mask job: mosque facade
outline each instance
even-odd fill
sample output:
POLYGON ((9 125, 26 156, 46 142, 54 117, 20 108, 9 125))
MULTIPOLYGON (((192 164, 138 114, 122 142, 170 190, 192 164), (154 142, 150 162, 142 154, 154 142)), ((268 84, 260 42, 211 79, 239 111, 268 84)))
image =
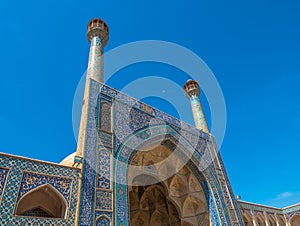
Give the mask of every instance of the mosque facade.
POLYGON ((183 87, 190 102, 195 122, 195 127, 177 119, 104 84, 103 58, 104 48, 108 41, 109 29, 105 22, 99 19, 92 19, 88 25, 88 39, 91 45, 80 125, 77 150, 58 164, 0 153, 0 225, 51 225, 106 226, 110 225, 125 226, 232 226, 300 226, 300 204, 285 208, 276 208, 242 201, 235 197, 215 139, 207 125, 200 101, 200 89, 197 81, 188 80, 183 87))

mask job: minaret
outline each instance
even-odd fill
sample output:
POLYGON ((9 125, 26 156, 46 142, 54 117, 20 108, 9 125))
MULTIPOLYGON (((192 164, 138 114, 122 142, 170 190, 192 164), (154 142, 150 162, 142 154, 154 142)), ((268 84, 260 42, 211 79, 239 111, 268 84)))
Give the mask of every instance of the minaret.
POLYGON ((88 65, 87 74, 87 78, 92 78, 97 81, 101 83, 105 83, 104 82, 103 57, 104 49, 108 41, 108 37, 109 31, 108 27, 104 21, 96 18, 91 20, 88 25, 88 31, 87 36, 88 40, 90 43, 90 49, 88 65))
POLYGON ((88 67, 86 77, 86 82, 85 86, 84 97, 80 122, 80 127, 78 137, 78 141, 76 153, 75 162, 81 162, 80 158, 83 157, 83 150, 85 145, 86 135, 86 131, 89 103, 90 79, 93 79, 100 83, 104 83, 103 56, 104 52, 104 48, 108 41, 108 37, 109 31, 108 27, 104 21, 100 19, 96 18, 91 20, 88 24, 88 28, 87 37, 90 44, 90 51, 89 56, 88 67))
POLYGON ((202 130, 207 133, 210 133, 203 110, 201 105, 200 98, 200 91, 199 86, 197 81, 189 79, 185 84, 184 87, 184 89, 188 98, 190 101, 192 109, 195 125, 198 129, 202 130))

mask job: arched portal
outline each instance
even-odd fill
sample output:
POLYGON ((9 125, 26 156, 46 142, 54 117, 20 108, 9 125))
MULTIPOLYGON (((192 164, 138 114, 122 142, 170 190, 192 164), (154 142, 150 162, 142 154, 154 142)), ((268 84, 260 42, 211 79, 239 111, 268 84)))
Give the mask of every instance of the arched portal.
POLYGON ((67 208, 67 203, 63 196, 58 192, 55 188, 48 184, 46 184, 35 189, 29 192, 22 197, 18 203, 16 210, 16 214, 22 216, 42 217, 51 218, 66 218, 67 208))
POLYGON ((300 224, 300 216, 299 215, 295 215, 291 218, 290 222, 291 226, 299 226, 300 224))
POLYGON ((205 221, 204 225, 232 224, 225 203, 224 195, 218 187, 220 186, 218 179, 214 173, 214 168, 213 164, 209 164, 212 160, 211 152, 213 148, 213 141, 200 137, 197 144, 194 144, 195 140, 189 137, 183 136, 176 130, 170 126, 162 125, 154 125, 154 121, 151 126, 136 130, 132 133, 126 138, 122 137, 122 142, 116 140, 115 159, 114 165, 116 182, 114 186, 116 191, 114 200, 115 208, 115 221, 116 225, 125 224, 130 221, 130 205, 129 194, 133 181, 137 176, 145 174, 151 176, 166 187, 169 196, 172 200, 176 207, 180 208, 179 215, 183 217, 182 224, 186 224, 197 225, 197 222, 205 221), (176 189, 177 183, 182 183, 182 178, 188 186, 188 193, 181 191, 175 195, 171 195, 176 189), (183 211, 183 202, 186 208, 196 208, 196 217, 181 215, 189 211, 183 211), (166 146, 166 151, 158 152, 159 146, 166 146), (197 202, 191 197, 187 198, 193 192, 192 196, 196 196, 197 202), (206 214, 202 213, 203 207, 209 212, 206 214), (135 157, 141 155, 142 157, 136 162, 135 157), (154 148, 157 152, 151 152, 154 148), (146 155, 140 153, 147 153, 146 155), (155 157, 157 160, 153 161, 155 157))
POLYGON ((244 212, 243 215, 243 221, 245 226, 253 226, 253 220, 247 212, 244 212))
POLYGON ((203 190, 197 178, 187 165, 183 164, 182 160, 174 155, 172 155, 172 151, 162 143, 154 145, 145 149, 141 149, 135 153, 131 161, 131 165, 136 167, 129 167, 128 176, 131 186, 128 187, 130 203, 130 219, 131 225, 137 226, 141 225, 146 226, 155 226, 168 225, 172 226, 179 225, 209 225, 209 213, 207 201, 203 190), (170 171, 175 171, 174 175, 170 177, 167 176, 170 171))

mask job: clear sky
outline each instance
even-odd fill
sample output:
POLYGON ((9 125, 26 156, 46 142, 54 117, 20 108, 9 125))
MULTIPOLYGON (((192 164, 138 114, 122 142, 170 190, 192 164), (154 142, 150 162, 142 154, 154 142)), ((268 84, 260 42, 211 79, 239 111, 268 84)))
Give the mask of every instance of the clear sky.
MULTIPOLYGON (((129 42, 148 39, 163 40, 177 43, 190 49, 200 56, 208 65, 214 73, 223 91, 227 108, 227 129, 221 151, 235 194, 240 194, 244 200, 281 207, 300 202, 299 161, 300 141, 300 104, 299 100, 300 74, 300 2, 295 0, 214 1, 210 0, 184 1, 171 0, 149 1, 62 1, 2 1, 0 5, 0 64, 1 68, 0 91, 1 110, 0 115, 0 151, 59 163, 67 155, 75 151, 76 145, 72 127, 72 106, 75 89, 82 75, 86 70, 89 47, 86 37, 86 25, 92 17, 102 17, 110 28, 110 39, 106 51, 129 42)), ((114 87, 121 88, 130 81, 138 78, 140 74, 159 75, 174 75, 174 80, 183 85, 186 75, 173 69, 156 64, 141 64, 123 69, 109 84, 114 87)), ((171 114, 177 116, 176 111, 165 102, 157 98, 145 98, 146 102, 171 114)), ((209 119, 209 109, 204 97, 204 107, 209 119)))

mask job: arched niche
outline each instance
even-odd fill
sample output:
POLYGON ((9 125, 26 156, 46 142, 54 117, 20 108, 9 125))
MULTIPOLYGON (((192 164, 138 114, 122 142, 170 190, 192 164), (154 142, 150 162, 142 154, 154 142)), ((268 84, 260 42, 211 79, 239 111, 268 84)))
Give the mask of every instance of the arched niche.
POLYGON ((203 190, 193 171, 190 170, 188 165, 183 163, 180 158, 172 155, 172 151, 166 146, 160 144, 155 144, 150 147, 148 146, 146 150, 141 146, 139 150, 134 153, 131 159, 130 166, 135 166, 129 168, 128 172, 131 186, 128 186, 129 208, 129 216, 131 225, 199 225, 209 225, 209 215, 208 204, 203 190), (174 170, 179 169, 173 176, 167 178, 163 172, 174 170), (162 164, 165 167, 171 166, 171 168, 167 168, 163 171, 160 171, 162 164), (171 160, 165 162, 165 158, 170 158, 171 160), (169 161, 173 163, 171 165, 169 161))
POLYGON ((279 226, 286 226, 286 221, 284 217, 285 216, 278 216, 279 226))
POLYGON ((262 213, 258 213, 257 216, 257 218, 258 226, 266 226, 266 222, 265 218, 262 213))
MULTIPOLYGON (((216 224, 226 224, 230 223, 228 218, 224 218, 225 209, 222 204, 220 196, 214 194, 213 186, 217 186, 215 178, 212 178, 210 173, 200 171, 199 168, 201 164, 198 159, 198 154, 194 154, 195 150, 192 145, 173 128, 165 125, 153 125, 148 127, 131 132, 129 136, 122 139, 122 144, 116 142, 115 159, 115 176, 116 180, 115 187, 116 192, 114 200, 115 206, 115 223, 118 225, 125 224, 130 221, 130 209, 132 205, 130 205, 131 200, 129 199, 130 193, 135 185, 133 185, 133 179, 140 175, 146 174, 158 179, 162 185, 167 188, 168 194, 174 204, 179 210, 179 215, 181 214, 184 200, 188 194, 180 197, 170 197, 169 190, 170 181, 174 175, 170 174, 175 169, 178 175, 186 177, 185 184, 189 189, 189 193, 193 192, 193 196, 206 205, 205 209, 210 211, 199 215, 192 219, 184 219, 184 221, 196 226, 196 221, 206 221, 203 225, 216 224), (147 156, 143 153, 159 148, 161 145, 169 147, 166 152, 149 152, 147 156), (129 174, 129 172, 133 165, 135 170, 129 174), (156 160, 153 160, 152 156, 156 156, 156 160), (190 181, 188 177, 193 174, 190 181), (194 183, 196 177, 197 187, 194 183), (135 159, 136 156, 142 157, 135 159), (166 159, 167 157, 168 161, 162 161, 166 159), (177 161, 179 159, 183 162, 177 161)), ((209 160, 206 158, 205 163, 209 160)))
POLYGON ((300 215, 296 214, 298 215, 294 215, 290 220, 290 225, 293 226, 299 226, 300 224, 300 215))
POLYGON ((99 217, 96 221, 96 226, 110 226, 110 219, 106 216, 103 215, 99 217))
POLYGON ((245 226, 253 226, 253 220, 251 216, 249 216, 251 215, 247 213, 249 212, 244 211, 243 216, 242 215, 243 221, 245 226))
POLYGON ((55 189, 54 187, 49 184, 44 185, 40 186, 29 192, 22 197, 19 201, 16 208, 16 215, 23 216, 39 217, 52 218, 61 218, 65 219, 67 217, 67 213, 68 205, 65 199, 60 192, 55 189))
POLYGON ((274 216, 273 215, 269 215, 269 220, 270 226, 277 226, 276 220, 274 216))

